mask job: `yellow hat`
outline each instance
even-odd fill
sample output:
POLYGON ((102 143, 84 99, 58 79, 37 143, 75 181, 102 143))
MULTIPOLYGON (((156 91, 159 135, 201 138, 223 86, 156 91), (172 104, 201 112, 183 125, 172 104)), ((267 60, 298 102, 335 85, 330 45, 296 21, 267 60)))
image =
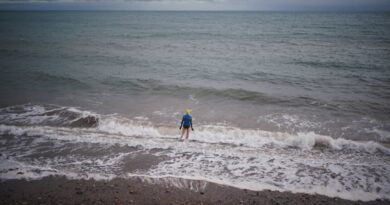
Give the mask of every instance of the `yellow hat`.
POLYGON ((187 114, 191 114, 192 110, 188 108, 186 108, 185 113, 187 114))

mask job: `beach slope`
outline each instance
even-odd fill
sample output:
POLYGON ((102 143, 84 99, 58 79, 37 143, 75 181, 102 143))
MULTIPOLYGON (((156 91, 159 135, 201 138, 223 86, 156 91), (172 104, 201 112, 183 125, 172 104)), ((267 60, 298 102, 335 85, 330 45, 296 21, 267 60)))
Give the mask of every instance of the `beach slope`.
POLYGON ((299 194, 295 194, 288 192, 266 191, 249 191, 211 183, 207 183, 207 186, 201 191, 196 191, 189 189, 173 187, 167 184, 153 184, 145 182, 141 179, 137 178, 125 179, 117 178, 109 181, 81 180, 68 179, 64 177, 46 177, 39 180, 9 180, 1 182, 0 189, 0 204, 296 204, 384 204, 389 204, 390 202, 381 200, 365 202, 359 201, 350 201, 338 198, 332 198, 320 195, 299 194))

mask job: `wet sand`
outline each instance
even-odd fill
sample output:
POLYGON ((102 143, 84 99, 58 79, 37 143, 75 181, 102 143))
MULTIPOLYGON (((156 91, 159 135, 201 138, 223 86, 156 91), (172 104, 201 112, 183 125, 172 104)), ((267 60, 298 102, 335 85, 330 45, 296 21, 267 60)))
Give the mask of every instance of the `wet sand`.
POLYGON ((125 179, 117 178, 109 181, 79 180, 68 179, 64 177, 47 177, 42 179, 29 181, 23 180, 8 180, 0 183, 0 204, 102 204, 276 204, 310 204, 314 205, 329 204, 390 204, 390 201, 385 201, 379 200, 366 202, 356 201, 350 201, 338 198, 333 198, 320 195, 299 194, 295 194, 288 192, 266 191, 249 191, 211 183, 208 183, 204 190, 200 191, 195 191, 190 189, 174 187, 166 184, 153 184, 145 182, 139 178, 125 179))

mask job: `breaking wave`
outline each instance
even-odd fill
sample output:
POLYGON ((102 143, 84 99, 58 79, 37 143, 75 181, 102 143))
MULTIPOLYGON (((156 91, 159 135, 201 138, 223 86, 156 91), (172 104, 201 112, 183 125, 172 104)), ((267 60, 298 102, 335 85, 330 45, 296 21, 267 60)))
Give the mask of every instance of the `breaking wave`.
POLYGON ((51 126, 56 126, 79 127, 92 127, 97 126, 98 122, 98 115, 88 111, 81 111, 76 108, 68 107, 60 107, 52 105, 32 105, 28 104, 28 105, 13 106, 0 109, 0 123, 7 125, 28 125, 51 126))
MULTIPOLYGON (((124 137, 129 137, 136 136, 150 138, 163 138, 177 139, 179 135, 177 128, 170 127, 154 126, 152 122, 138 121, 135 119, 129 119, 115 115, 101 115, 88 111, 83 111, 75 108, 63 107, 59 107, 52 105, 45 106, 39 105, 24 105, 20 106, 14 106, 0 109, 0 134, 25 135, 44 135, 47 130, 47 126, 52 127, 61 127, 80 128, 75 134, 85 131, 96 133, 103 135, 109 139, 111 135, 118 135, 124 137)), ((250 129, 242 129, 234 127, 215 125, 204 125, 198 127, 191 137, 193 141, 200 143, 219 144, 233 146, 242 146, 252 148, 260 148, 266 146, 270 146, 276 148, 295 148, 303 150, 322 149, 326 148, 336 151, 350 151, 374 153, 379 152, 390 156, 390 148, 373 141, 357 141, 341 138, 335 138, 310 132, 287 133, 285 132, 274 132, 250 129)))
POLYGON ((27 104, 0 109, 0 180, 19 178, 35 179, 52 175, 64 175, 71 178, 111 179, 117 177, 139 177, 150 183, 166 183, 182 188, 189 188, 186 179, 198 180, 191 189, 200 190, 209 182, 242 188, 256 190, 270 189, 274 190, 321 194, 333 197, 335 196, 353 200, 374 200, 378 198, 388 198, 389 189, 388 166, 385 162, 390 154, 389 148, 380 143, 372 141, 357 141, 321 135, 313 132, 300 133, 274 132, 221 125, 200 125, 191 135, 190 141, 180 141, 177 127, 155 125, 145 117, 124 118, 118 115, 103 115, 81 109, 51 105, 39 105, 27 104))

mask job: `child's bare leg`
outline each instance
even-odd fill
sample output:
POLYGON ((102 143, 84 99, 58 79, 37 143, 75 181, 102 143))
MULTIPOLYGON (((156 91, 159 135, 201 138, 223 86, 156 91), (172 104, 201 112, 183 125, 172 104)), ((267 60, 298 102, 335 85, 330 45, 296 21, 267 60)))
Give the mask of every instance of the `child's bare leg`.
POLYGON ((180 139, 182 139, 184 135, 185 131, 184 127, 183 129, 182 127, 182 133, 180 139))
POLYGON ((189 134, 190 130, 189 127, 186 132, 186 139, 190 138, 189 137, 189 134))

